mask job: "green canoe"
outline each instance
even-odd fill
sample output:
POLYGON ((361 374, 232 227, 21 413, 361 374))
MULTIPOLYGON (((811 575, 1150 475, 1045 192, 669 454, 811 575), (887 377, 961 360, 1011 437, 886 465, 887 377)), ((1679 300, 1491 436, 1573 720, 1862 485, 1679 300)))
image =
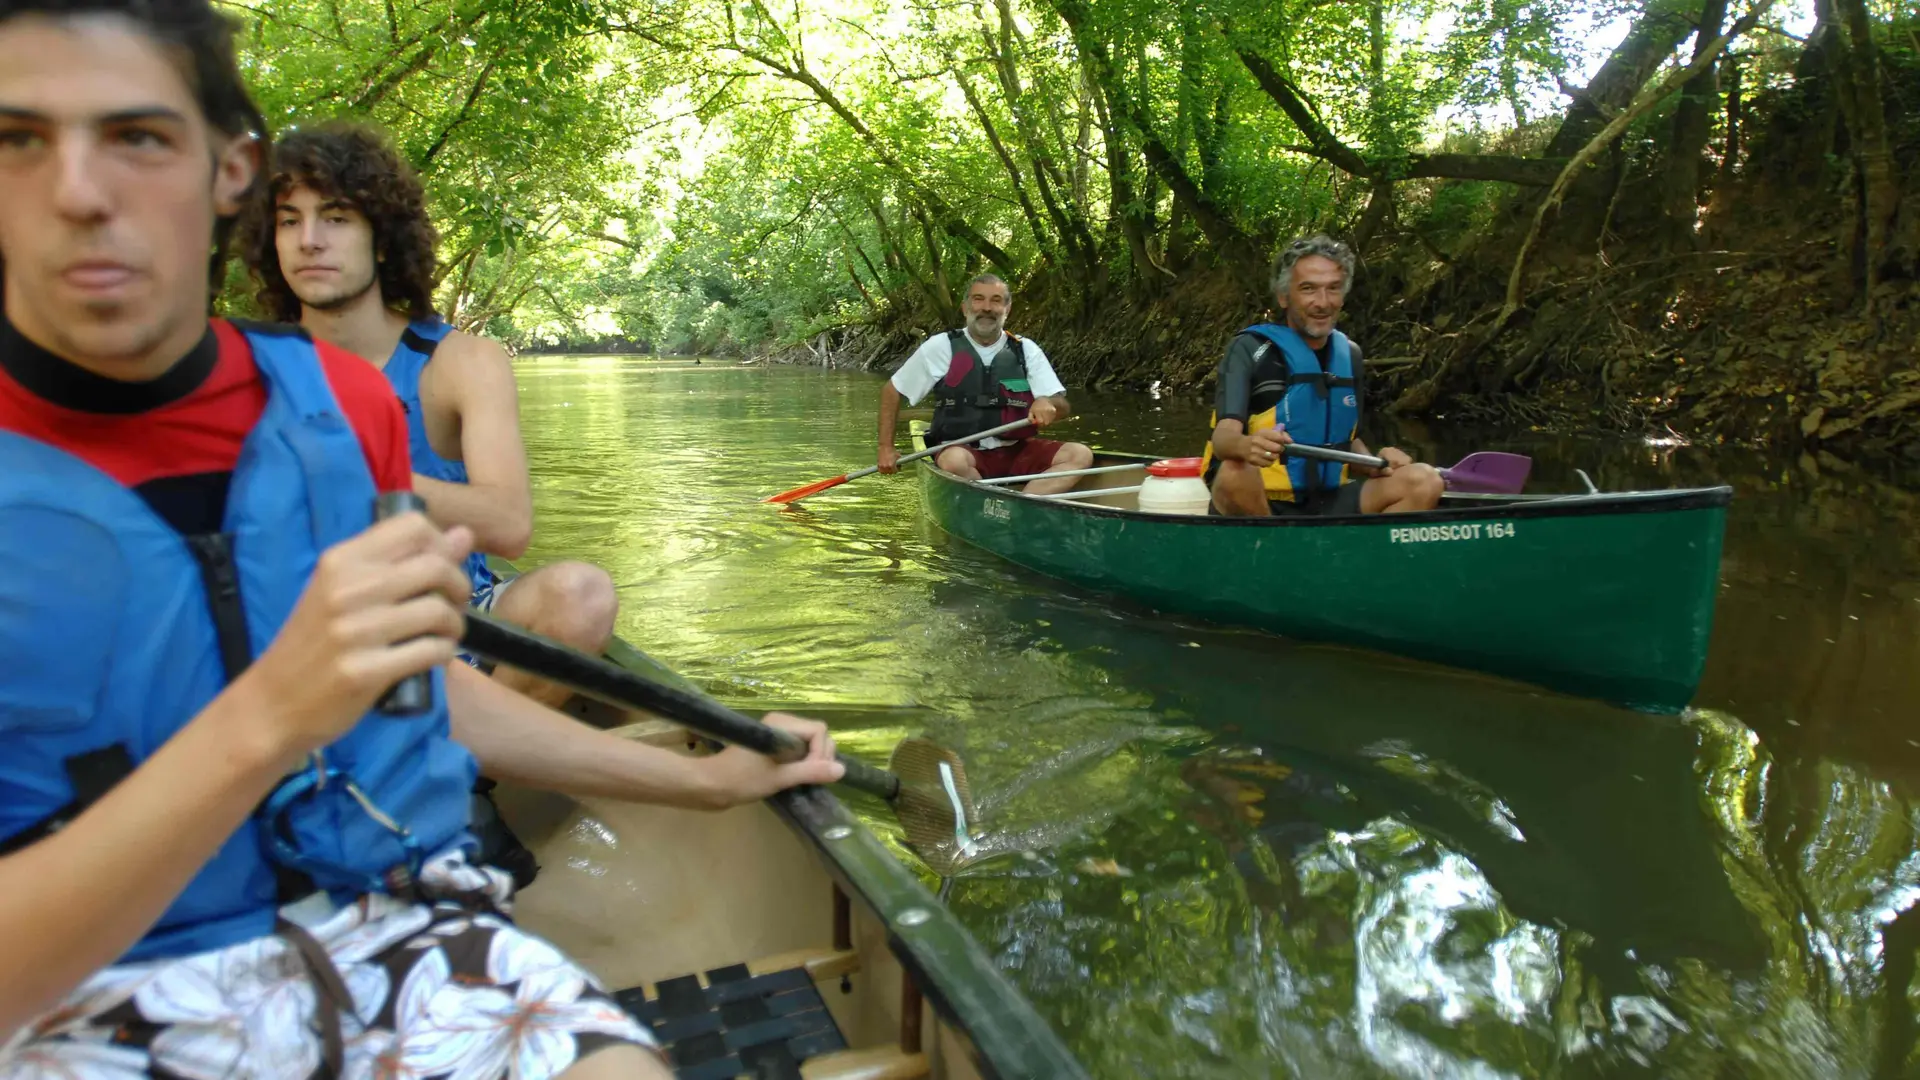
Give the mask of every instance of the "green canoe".
MULTIPOLYGON (((1116 593, 1165 612, 1264 629, 1296 638, 1366 647, 1520 679, 1545 687, 1658 712, 1676 712, 1687 704, 1700 680, 1711 627, 1726 510, 1732 491, 1727 487, 1541 497, 1450 499, 1440 509, 1416 514, 1335 518, 1227 518, 1139 512, 1131 491, 1071 500, 1045 499, 961 479, 922 463, 926 511, 946 532, 1018 564, 1084 587, 1116 593)), ((1123 472, 1082 478, 1082 487, 1132 488, 1143 474, 1123 472)), ((1149 462, 1139 455, 1101 453, 1096 466, 1149 462)))

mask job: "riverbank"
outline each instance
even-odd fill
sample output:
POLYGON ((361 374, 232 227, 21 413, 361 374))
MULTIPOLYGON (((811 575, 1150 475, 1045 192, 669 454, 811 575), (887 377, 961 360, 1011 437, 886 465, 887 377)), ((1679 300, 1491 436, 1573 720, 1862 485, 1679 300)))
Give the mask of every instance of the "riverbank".
MULTIPOLYGON (((1562 282, 1480 367, 1493 373, 1533 366, 1517 391, 1469 389, 1431 407, 1403 410, 1410 416, 1574 433, 1612 433, 1829 454, 1860 462, 1920 460, 1920 380, 1911 343, 1920 340, 1920 302, 1912 282, 1889 287, 1884 316, 1870 317, 1838 300, 1828 236, 1781 233, 1766 247, 1712 250, 1616 267, 1562 282)), ((1047 308, 1015 312, 1014 327, 1040 342, 1069 386, 1210 395, 1219 355, 1235 331, 1266 314, 1232 275, 1212 268, 1175 283, 1155 298, 1110 303, 1088 321, 1047 308)), ((1350 301, 1349 333, 1368 347, 1371 409, 1390 408, 1437 373, 1446 347, 1467 331, 1446 313, 1408 313, 1400 296, 1382 296, 1363 266, 1350 301)), ((844 326, 800 344, 758 351, 761 362, 868 371, 890 371, 936 326, 844 326)))
MULTIPOLYGON (((1829 36, 1755 88, 1729 94, 1725 144, 1704 148, 1689 200, 1661 148, 1681 121, 1670 102, 1594 157, 1554 209, 1541 211, 1544 188, 1466 180, 1406 179, 1392 186, 1385 216, 1325 222, 1321 227, 1351 240, 1361 255, 1342 328, 1368 349, 1370 407, 1410 417, 1566 432, 1611 433, 1829 455, 1866 464, 1920 462, 1920 186, 1904 182, 1873 268, 1863 206, 1865 178, 1848 144, 1848 117, 1857 107, 1827 74, 1837 39, 1829 36)), ((1041 342, 1067 385, 1209 395, 1218 358, 1234 331, 1265 316, 1264 265, 1250 250, 1223 260, 1202 247, 1160 252, 1154 274, 1076 287, 1045 266, 1017 284, 1012 328, 1041 342)), ((819 333, 803 344, 762 351, 771 362, 886 371, 943 321, 930 297, 904 290, 871 307, 869 323, 819 333)), ((1920 172, 1920 118, 1901 104, 1920 88, 1920 59, 1898 49, 1883 55, 1893 178, 1920 172)), ((1520 132, 1489 151, 1538 153, 1539 132, 1520 132)))

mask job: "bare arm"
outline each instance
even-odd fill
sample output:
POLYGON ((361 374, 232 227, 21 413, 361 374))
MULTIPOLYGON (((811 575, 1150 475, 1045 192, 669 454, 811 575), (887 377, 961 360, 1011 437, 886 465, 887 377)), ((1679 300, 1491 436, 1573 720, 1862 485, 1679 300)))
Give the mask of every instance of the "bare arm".
POLYGON ((1215 426, 1211 439, 1213 454, 1217 459, 1246 462, 1252 439, 1244 433, 1244 423, 1236 419, 1224 419, 1215 426))
POLYGON ((720 809, 757 799, 802 783, 832 783, 844 770, 833 758, 833 743, 819 723, 780 718, 778 723, 809 740, 813 752, 804 761, 780 765, 749 751, 732 748, 710 758, 692 758, 589 727, 510 690, 464 664, 449 665, 447 684, 454 737, 473 753, 487 776, 533 788, 695 809, 720 809))
POLYGON ((1035 399, 1029 407, 1029 415, 1033 420, 1036 427, 1043 427, 1063 420, 1072 414, 1070 404, 1064 392, 1035 399))
POLYGON ((445 662, 453 651, 467 588, 458 565, 471 543, 463 532, 443 536, 415 514, 382 524, 327 552, 279 637, 254 664, 127 777, 63 829, 0 860, 0 1042, 137 942, 271 789, 313 748, 324 745, 353 724, 395 680, 445 662))
POLYGON ((895 446, 897 422, 902 400, 900 393, 889 378, 882 386, 879 420, 878 443, 882 449, 895 446))
POLYGON ((460 424, 460 455, 469 476, 464 486, 414 474, 414 490, 427 501, 431 518, 444 529, 463 524, 473 531, 478 550, 513 559, 523 554, 530 539, 533 518, 528 468, 518 420, 517 392, 509 358, 497 342, 458 332, 447 339, 427 372, 437 390, 452 393, 460 424))

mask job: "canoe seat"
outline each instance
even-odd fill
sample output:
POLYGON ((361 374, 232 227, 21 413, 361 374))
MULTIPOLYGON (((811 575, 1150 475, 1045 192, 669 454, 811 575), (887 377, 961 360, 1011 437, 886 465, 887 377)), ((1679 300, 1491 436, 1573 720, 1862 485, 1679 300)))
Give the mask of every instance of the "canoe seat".
POLYGON ((801 1062, 847 1049, 845 1041, 805 965, 757 975, 744 963, 659 981, 650 997, 643 986, 618 992, 615 997, 635 1018, 648 1025, 667 1051, 680 1080, 728 1080, 743 1075, 762 1080, 801 1080, 801 1062))

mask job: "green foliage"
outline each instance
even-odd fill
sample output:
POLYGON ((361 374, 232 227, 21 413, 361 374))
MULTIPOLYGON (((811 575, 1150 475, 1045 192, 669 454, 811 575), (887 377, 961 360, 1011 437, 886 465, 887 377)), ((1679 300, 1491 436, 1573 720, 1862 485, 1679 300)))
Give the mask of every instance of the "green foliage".
MULTIPOLYGON (((774 9, 759 0, 572 0, 525 5, 499 0, 249 1, 246 64, 275 125, 333 116, 372 117, 387 125, 427 178, 444 245, 440 304, 462 325, 485 326, 520 346, 626 335, 672 349, 725 350, 795 340, 854 321, 929 328, 953 316, 960 282, 990 265, 1032 294, 1085 311, 1122 288, 1150 289, 1189 266, 1254 257, 1276 237, 1308 229, 1355 230, 1376 182, 1397 181, 1399 222, 1444 245, 1488 221, 1508 184, 1409 181, 1424 153, 1536 151, 1559 84, 1591 51, 1573 28, 1631 14, 1619 0, 1202 0, 978 0, 962 5, 874 0, 798 0, 774 9), (1292 112, 1251 66, 1263 62, 1299 101, 1292 112), (1540 132, 1492 149, 1461 149, 1462 134, 1487 145, 1514 131, 1540 132)), ((1658 114, 1639 133, 1654 139, 1658 114)))

